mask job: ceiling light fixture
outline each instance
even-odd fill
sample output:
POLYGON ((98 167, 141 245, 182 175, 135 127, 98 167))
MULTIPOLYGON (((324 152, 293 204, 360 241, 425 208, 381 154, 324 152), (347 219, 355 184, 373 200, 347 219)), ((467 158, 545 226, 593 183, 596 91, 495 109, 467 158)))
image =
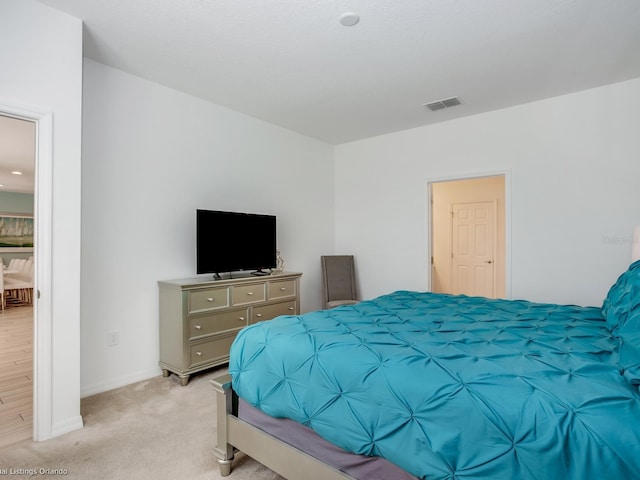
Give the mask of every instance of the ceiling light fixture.
POLYGON ((360 18, 356 13, 351 12, 347 12, 343 14, 342 14, 339 19, 340 23, 344 26, 353 26, 357 24, 359 22, 360 18))

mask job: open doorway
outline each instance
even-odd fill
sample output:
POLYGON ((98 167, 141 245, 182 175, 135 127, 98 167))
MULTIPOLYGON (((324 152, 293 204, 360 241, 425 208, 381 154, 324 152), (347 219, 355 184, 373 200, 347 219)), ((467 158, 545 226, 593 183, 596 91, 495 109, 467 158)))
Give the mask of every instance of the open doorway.
POLYGON ((34 121, 0 114, 0 261, 2 273, 0 281, 3 305, 0 311, 0 408, 0 447, 33 438, 34 422, 34 311, 33 307, 34 291, 34 239, 36 132, 37 125, 34 121))
POLYGON ((38 442, 52 437, 53 432, 52 413, 52 275, 52 238, 53 136, 53 115, 51 111, 41 110, 23 105, 0 104, 0 115, 33 123, 35 127, 35 154, 33 214, 34 236, 33 338, 33 421, 32 438, 38 442))
POLYGON ((431 291, 438 293, 463 294, 473 296, 482 296, 492 298, 507 298, 507 276, 506 179, 504 174, 479 177, 434 181, 429 183, 431 231, 431 291))

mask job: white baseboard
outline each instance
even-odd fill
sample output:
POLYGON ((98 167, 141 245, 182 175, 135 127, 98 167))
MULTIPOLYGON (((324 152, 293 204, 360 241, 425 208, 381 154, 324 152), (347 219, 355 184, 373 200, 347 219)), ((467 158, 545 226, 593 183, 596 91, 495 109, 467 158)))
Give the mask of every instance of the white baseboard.
POLYGON ((59 436, 70 432, 76 430, 83 428, 83 420, 81 416, 77 416, 52 425, 51 438, 59 436))
POLYGON ((87 385, 81 386, 81 398, 86 397, 111 390, 140 381, 146 380, 150 378, 158 376, 162 374, 162 370, 158 367, 153 369, 136 372, 104 382, 91 385, 87 385))

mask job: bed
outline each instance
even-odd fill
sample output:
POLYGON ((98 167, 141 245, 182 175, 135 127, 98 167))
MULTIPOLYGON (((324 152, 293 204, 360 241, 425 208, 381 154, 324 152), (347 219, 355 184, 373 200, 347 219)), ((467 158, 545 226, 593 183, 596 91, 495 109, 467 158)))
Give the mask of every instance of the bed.
POLYGON ((411 479, 531 479, 640 478, 640 262, 636 262, 614 283, 601 307, 583 307, 405 291, 399 291, 354 305, 280 318, 243 328, 232 345, 228 376, 213 381, 218 397, 218 436, 215 450, 223 477, 229 474, 234 452, 239 449, 289 479, 365 479, 389 466, 411 479), (369 461, 380 462, 363 470, 344 466, 329 453, 306 447, 318 440, 353 458, 356 465, 369 461), (290 424, 304 433, 290 433, 290 424))

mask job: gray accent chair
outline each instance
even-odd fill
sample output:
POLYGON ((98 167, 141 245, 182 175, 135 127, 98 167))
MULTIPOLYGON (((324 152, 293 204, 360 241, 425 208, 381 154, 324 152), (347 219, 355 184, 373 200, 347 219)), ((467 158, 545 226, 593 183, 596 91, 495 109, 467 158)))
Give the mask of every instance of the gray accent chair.
POLYGON ((354 260, 354 256, 350 255, 330 255, 321 257, 324 303, 326 309, 344 305, 352 305, 358 303, 356 291, 356 286, 354 260))

